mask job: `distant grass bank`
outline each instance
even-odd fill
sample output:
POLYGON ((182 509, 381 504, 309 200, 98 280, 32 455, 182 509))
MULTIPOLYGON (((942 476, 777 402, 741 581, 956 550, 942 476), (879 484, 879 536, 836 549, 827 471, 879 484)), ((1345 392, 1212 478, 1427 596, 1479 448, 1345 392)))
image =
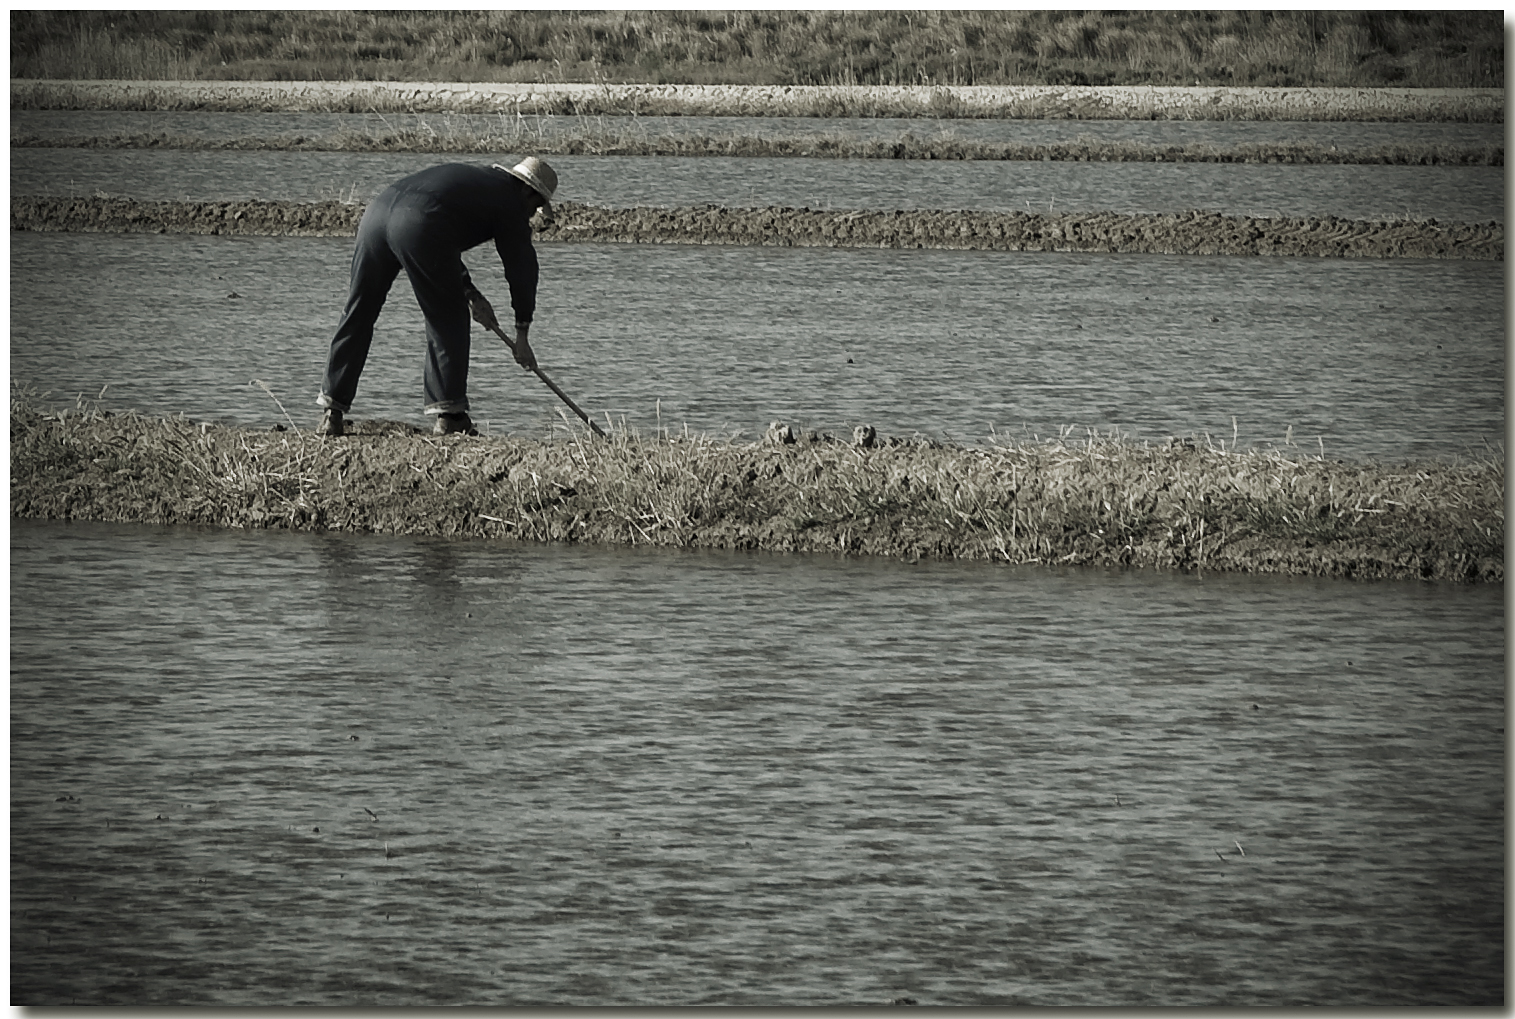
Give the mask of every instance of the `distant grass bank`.
MULTIPOLYGON (((610 208, 564 202, 555 204, 555 219, 536 233, 541 240, 598 243, 702 244, 1155 254, 1307 257, 1504 259, 1504 230, 1500 223, 1440 223, 1432 220, 1362 221, 1330 217, 1249 217, 1196 211, 1174 214, 975 212, 936 210, 818 210, 780 207, 730 208, 722 206, 610 208)), ((211 202, 142 201, 104 196, 85 197, 21 196, 11 198, 11 229, 50 232, 162 233, 263 236, 354 236, 364 206, 340 202, 227 201, 211 202)))
POLYGON ((11 77, 72 79, 558 82, 820 85, 1220 85, 1453 88, 1504 87, 1504 33, 1502 11, 756 11, 15 11, 11 12, 11 77))
POLYGON ((856 85, 668 85, 593 83, 510 83, 347 81, 41 80, 12 78, 10 89, 12 110, 90 110, 236 112, 423 113, 624 117, 653 116, 970 119, 1504 123, 1505 94, 1503 88, 1291 88, 1174 86, 856 85))
POLYGON ((1106 438, 969 449, 924 442, 839 441, 779 428, 758 444, 703 437, 643 438, 616 429, 603 441, 586 432, 556 441, 429 436, 402 425, 369 426, 341 439, 318 439, 306 431, 251 431, 175 419, 49 410, 13 400, 11 418, 11 506, 14 517, 289 529, 874 555, 1377 578, 1502 582, 1504 469, 1501 461, 1395 466, 1337 463, 1294 449, 1240 453, 1204 443, 1176 442, 1156 447, 1106 438))
POLYGON ((1329 165, 1504 166, 1503 145, 1399 144, 1346 148, 1298 143, 1160 145, 1080 139, 1050 144, 989 143, 937 138, 922 139, 908 133, 894 140, 863 140, 822 133, 796 138, 767 138, 751 136, 655 135, 633 126, 615 127, 596 117, 567 133, 550 135, 514 126, 507 117, 499 131, 413 129, 374 133, 345 131, 323 136, 295 135, 212 139, 168 132, 67 136, 12 135, 11 148, 167 149, 201 151, 297 151, 477 154, 528 151, 541 156, 567 155, 934 160, 1222 163, 1329 165))

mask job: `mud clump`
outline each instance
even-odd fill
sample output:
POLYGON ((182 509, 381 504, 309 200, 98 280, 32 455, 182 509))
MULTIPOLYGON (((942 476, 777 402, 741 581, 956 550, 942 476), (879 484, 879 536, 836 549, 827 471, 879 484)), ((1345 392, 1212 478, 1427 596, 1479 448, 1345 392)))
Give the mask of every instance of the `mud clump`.
POLYGON ((566 439, 435 437, 381 424, 341 438, 319 438, 305 432, 237 429, 186 420, 51 410, 13 401, 11 420, 11 504, 14 517, 444 536, 473 539, 555 541, 988 560, 1002 562, 1499 582, 1504 578, 1503 463, 1498 461, 1392 467, 1324 461, 1295 450, 1239 453, 1195 443, 1156 447, 1093 437, 1086 443, 1052 442, 976 449, 857 433, 849 441, 779 424, 755 444, 700 436, 649 440, 618 430, 603 440, 586 432, 566 439))
MULTIPOLYGON (((1502 223, 1440 223, 1434 220, 1385 222, 1323 217, 1249 217, 1197 211, 1174 214, 979 212, 929 210, 847 211, 776 207, 746 209, 711 205, 667 208, 608 208, 565 202, 555 206, 555 219, 537 234, 543 241, 845 247, 1200 255, 1504 260, 1502 223)), ((174 233, 283 236, 353 236, 364 207, 337 202, 232 201, 216 202, 139 201, 109 197, 71 198, 22 196, 11 198, 11 229, 31 231, 174 233)))

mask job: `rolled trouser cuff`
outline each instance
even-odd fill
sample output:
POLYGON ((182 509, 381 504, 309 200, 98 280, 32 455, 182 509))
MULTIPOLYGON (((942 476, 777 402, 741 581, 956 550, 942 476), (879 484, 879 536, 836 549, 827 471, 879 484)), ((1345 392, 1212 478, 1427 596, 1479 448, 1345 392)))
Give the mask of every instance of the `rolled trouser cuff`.
POLYGON ((343 404, 337 401, 324 392, 319 392, 316 402, 322 408, 337 410, 344 414, 350 412, 350 404, 343 404))
POLYGON ((469 401, 465 398, 461 400, 434 403, 423 407, 423 413, 427 415, 466 413, 470 408, 469 401))

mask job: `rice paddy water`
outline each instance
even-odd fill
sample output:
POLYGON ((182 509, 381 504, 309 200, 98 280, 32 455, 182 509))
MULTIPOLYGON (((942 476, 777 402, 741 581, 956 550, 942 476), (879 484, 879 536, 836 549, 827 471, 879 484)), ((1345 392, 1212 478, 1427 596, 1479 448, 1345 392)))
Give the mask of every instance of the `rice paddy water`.
MULTIPOLYGON (((891 437, 919 434, 971 444, 1094 430, 1162 443, 1171 434, 1238 438, 1243 446, 1296 444, 1334 457, 1395 459, 1487 453, 1503 435, 1503 271, 1493 262, 1246 258, 558 244, 541 247, 546 270, 533 341, 545 370, 588 412, 654 434, 658 427, 758 438, 771 420, 845 436, 864 423, 891 437)), ((283 416, 251 379, 264 380, 307 428, 352 255, 350 240, 16 233, 12 237, 12 378, 65 399, 104 394, 103 407, 267 427, 283 416)), ((360 389, 356 416, 419 422, 422 319, 403 279, 391 293, 360 389)), ((561 422, 557 398, 514 364, 499 340, 476 329, 470 386, 475 418, 492 431, 543 435, 561 422)), ((466 261, 499 308, 506 305, 498 267, 476 251, 466 261)))
POLYGON ((1502 997, 1504 701, 1499 587, 1381 583, 629 549, 12 521, 12 997, 37 1004, 746 1005, 1005 1005, 1488 1004, 1502 997))
MULTIPOLYGON (((1182 163, 962 162, 725 157, 552 156, 564 183, 559 198, 605 206, 718 204, 736 207, 807 207, 823 209, 947 209, 1044 212, 1105 211, 1172 213, 1195 209, 1241 215, 1272 216, 1334 215, 1365 220, 1427 219, 1478 222, 1504 219, 1502 166, 1449 167, 1182 163)), ((88 196, 98 191, 145 200, 275 199, 309 201, 340 199, 365 203, 395 179, 443 161, 482 162, 507 156, 383 153, 253 151, 229 153, 176 150, 14 149, 11 154, 12 193, 88 196)))

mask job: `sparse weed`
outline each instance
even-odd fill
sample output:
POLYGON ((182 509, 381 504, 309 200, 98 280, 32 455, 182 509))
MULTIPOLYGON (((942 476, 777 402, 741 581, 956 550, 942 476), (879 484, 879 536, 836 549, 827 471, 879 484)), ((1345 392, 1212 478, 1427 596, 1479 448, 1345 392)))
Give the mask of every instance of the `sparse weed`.
POLYGON ((1242 452, 1200 439, 1141 445, 1111 434, 970 448, 923 440, 881 440, 860 428, 857 443, 777 428, 774 441, 749 442, 687 433, 645 437, 614 422, 603 440, 570 422, 558 439, 437 438, 400 426, 365 428, 340 440, 287 431, 259 432, 133 415, 72 415, 43 411, 12 396, 12 510, 15 516, 364 531, 387 533, 990 560, 1011 563, 1080 564, 1484 581, 1503 579, 1504 457, 1394 466, 1333 461, 1292 448, 1242 452))

